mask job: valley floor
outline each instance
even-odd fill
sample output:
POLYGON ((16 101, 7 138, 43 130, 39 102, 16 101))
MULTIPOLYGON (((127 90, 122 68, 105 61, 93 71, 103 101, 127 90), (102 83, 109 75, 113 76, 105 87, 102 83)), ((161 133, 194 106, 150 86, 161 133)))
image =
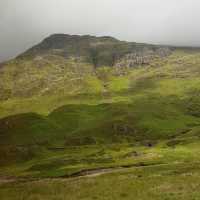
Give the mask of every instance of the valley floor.
POLYGON ((130 200, 171 200, 176 199, 191 200, 200 199, 200 146, 197 138, 190 138, 191 141, 186 144, 182 140, 178 142, 172 141, 161 141, 157 144, 151 147, 134 144, 117 144, 105 146, 92 146, 78 147, 79 149, 64 150, 55 156, 35 161, 30 163, 14 165, 0 170, 7 174, 14 174, 18 176, 3 176, 1 173, 0 186, 0 199, 5 200, 91 200, 97 199, 102 200, 119 200, 123 199, 130 200), (70 156, 69 150, 72 157, 78 160, 73 160, 70 167, 65 166, 66 158, 70 156), (65 163, 60 161, 65 159, 65 163), (77 161, 81 159, 81 164, 77 161), (56 160, 57 166, 55 164, 56 160))
POLYGON ((0 185, 0 198, 4 200, 20 200, 24 199, 29 200, 69 200, 91 200, 95 199, 104 200, 116 200, 120 199, 133 200, 170 200, 174 199, 192 200, 200 198, 200 169, 199 164, 177 164, 158 166, 153 166, 125 169, 120 171, 103 174, 98 176, 88 177, 67 178, 49 179, 44 179, 27 182, 5 183, 0 185))

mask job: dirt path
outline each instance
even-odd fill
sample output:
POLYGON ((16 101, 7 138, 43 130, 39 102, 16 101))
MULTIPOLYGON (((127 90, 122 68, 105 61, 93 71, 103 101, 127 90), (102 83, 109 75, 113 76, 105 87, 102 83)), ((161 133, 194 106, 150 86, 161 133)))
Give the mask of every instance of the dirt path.
POLYGON ((2 184, 14 182, 26 182, 43 180, 62 179, 72 179, 77 178, 94 177, 99 176, 105 174, 118 172, 122 172, 127 169, 134 168, 149 167, 153 166, 157 166, 170 165, 168 164, 163 163, 151 164, 138 163, 136 164, 128 165, 124 165, 116 167, 99 168, 93 169, 88 169, 82 170, 78 172, 74 173, 70 175, 66 175, 61 177, 51 178, 24 178, 6 177, 0 177, 0 185, 2 184))
POLYGON ((112 167, 103 168, 89 169, 82 170, 76 173, 70 174, 72 175, 63 176, 60 178, 67 178, 84 177, 95 177, 100 175, 114 172, 118 172, 123 171, 130 168, 137 168, 146 167, 157 166, 170 165, 166 163, 144 164, 146 163, 135 163, 137 164, 128 165, 124 165, 112 167))
POLYGON ((83 170, 79 172, 75 173, 71 175, 62 177, 63 178, 68 178, 83 177, 95 177, 100 175, 114 172, 119 171, 125 169, 122 167, 118 167, 112 168, 112 167, 110 168, 102 168, 87 170, 83 170))
POLYGON ((6 183, 14 182, 18 180, 17 178, 5 177, 0 177, 0 185, 6 183))

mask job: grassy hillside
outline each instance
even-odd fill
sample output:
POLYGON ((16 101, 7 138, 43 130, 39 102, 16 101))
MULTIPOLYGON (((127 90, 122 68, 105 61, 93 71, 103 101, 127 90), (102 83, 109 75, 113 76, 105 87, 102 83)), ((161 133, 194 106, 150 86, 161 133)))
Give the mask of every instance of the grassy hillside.
POLYGON ((103 82, 113 75, 122 75, 127 72, 125 68, 134 67, 138 65, 147 65, 154 59, 164 57, 171 54, 173 50, 168 47, 157 46, 153 45, 124 42, 118 40, 110 37, 77 36, 63 35, 57 34, 49 37, 37 45, 16 58, 4 64, 0 68, 0 99, 2 101, 15 98, 23 98, 54 95, 58 96, 63 95, 92 94, 96 94, 104 92, 106 89, 103 82), (114 68, 110 70, 102 68, 104 66, 114 68))
MULTIPOLYGON (((80 93, 68 94, 55 89, 55 94, 48 94, 29 97, 20 97, 2 101, 1 106, 0 134, 1 138, 1 163, 9 167, 9 163, 18 163, 29 162, 33 159, 38 159, 28 166, 38 163, 42 160, 55 153, 58 157, 64 154, 68 155, 66 148, 85 146, 92 146, 99 149, 101 145, 106 145, 116 143, 137 143, 142 146, 159 144, 162 141, 168 141, 175 144, 186 140, 191 141, 198 137, 200 129, 200 99, 199 92, 200 54, 195 51, 175 51, 172 55, 163 59, 157 59, 148 66, 142 67, 117 69, 108 67, 97 68, 89 78, 88 75, 80 85, 74 85, 75 88, 84 87, 80 93), (116 74, 119 70, 123 71, 123 75, 116 74), (53 149, 60 149, 59 153, 52 150, 53 149)), ((81 167, 75 163, 74 165, 81 169, 81 167)), ((69 173, 67 169, 65 173, 69 173)))
MULTIPOLYGON (((179 197, 183 199, 199 198, 198 185, 194 177, 200 175, 198 166, 199 161, 200 111, 200 50, 188 48, 171 48, 140 44, 122 42, 112 38, 70 37, 52 36, 15 59, 0 67, 0 166, 0 177, 13 178, 35 178, 72 177, 85 170, 103 169, 108 170, 123 170, 116 174, 108 174, 92 179, 74 180, 79 186, 80 194, 70 194, 70 199, 84 199, 86 195, 91 199, 103 199, 100 194, 117 181, 127 188, 115 186, 116 195, 111 194, 111 190, 106 192, 110 199, 130 199, 136 195, 136 199, 163 199, 162 192, 167 192, 166 199, 175 199, 179 197), (195 182, 194 196, 189 195, 191 188, 186 189, 186 183, 195 182), (106 59, 112 57, 114 48, 120 56, 116 58, 114 65, 106 59), (86 190, 82 186, 91 181, 96 184, 90 189, 86 190), (142 193, 142 188, 156 184, 155 188, 151 186, 146 194, 142 193), (91 51, 93 56, 102 61, 95 64, 96 60, 91 60, 91 51), (134 192, 130 193, 132 186, 132 175, 135 183, 134 192), (167 185, 162 187, 163 179, 167 185), (177 185, 174 187, 174 179, 177 185), (91 194, 94 190, 98 192, 91 194), (91 50, 91 46, 96 48, 91 50), (128 167, 132 169, 124 169, 128 167)), ((0 188, 0 198, 9 193, 7 199, 18 199, 15 194, 22 192, 23 199, 30 195, 34 199, 51 199, 47 194, 40 191, 38 185, 47 187, 50 192, 53 187, 57 188, 60 184, 61 199, 68 195, 64 192, 64 188, 75 190, 73 183, 62 179, 49 181, 44 179, 43 181, 34 183, 33 189, 40 197, 35 197, 32 190, 23 193, 16 183, 4 184, 0 188)), ((29 183, 19 183, 23 190, 29 187, 29 183)))

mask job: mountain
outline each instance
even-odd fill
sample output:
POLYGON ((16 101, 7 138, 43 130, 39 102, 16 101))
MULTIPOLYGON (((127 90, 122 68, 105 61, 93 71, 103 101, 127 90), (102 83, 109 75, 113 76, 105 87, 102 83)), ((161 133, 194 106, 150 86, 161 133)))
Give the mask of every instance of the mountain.
POLYGON ((84 85, 90 85, 90 82, 94 81, 99 87, 97 88, 98 92, 104 91, 103 85, 99 83, 99 78, 95 71, 104 66, 107 67, 112 67, 115 71, 114 73, 119 76, 125 72, 124 67, 132 68, 138 65, 148 65, 153 59, 165 57, 172 53, 172 48, 161 46, 124 42, 111 37, 78 36, 59 34, 55 34, 45 39, 39 44, 30 49, 15 59, 4 64, 0 69, 0 100, 6 100, 11 98, 26 97, 30 97, 40 95, 52 94, 56 92, 67 94, 71 94, 84 93, 91 89, 84 85))
POLYGON ((131 67, 138 64, 145 64, 149 63, 151 59, 157 56, 165 56, 171 53, 169 47, 144 44, 129 42, 123 42, 111 37, 96 37, 87 35, 85 36, 74 35, 58 34, 54 34, 45 39, 39 44, 27 51, 23 54, 18 57, 20 58, 27 57, 34 58, 38 56, 51 55, 55 55, 60 56, 66 59, 72 58, 84 62, 92 64, 94 67, 105 66, 111 66, 118 65, 125 60, 131 62, 127 64, 131 67))
POLYGON ((3 172, 9 175, 30 177, 66 176, 84 169, 102 167, 112 167, 124 165, 131 165, 141 163, 145 164, 172 163, 178 159, 181 163, 195 158, 191 156, 191 145, 199 145, 200 123, 200 48, 161 46, 120 41, 111 37, 77 36, 60 34, 56 34, 47 38, 37 45, 28 50, 16 58, 5 63, 0 66, 0 163, 3 167, 3 172), (182 158, 178 156, 184 151, 182 158), (171 152, 175 147, 175 153, 171 152))

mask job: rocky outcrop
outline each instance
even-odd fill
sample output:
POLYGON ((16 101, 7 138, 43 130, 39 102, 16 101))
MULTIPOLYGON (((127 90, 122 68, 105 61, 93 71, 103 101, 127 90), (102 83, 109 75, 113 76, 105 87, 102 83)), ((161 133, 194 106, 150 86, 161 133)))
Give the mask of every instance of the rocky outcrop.
POLYGON ((156 58, 169 56, 170 55, 172 51, 168 48, 166 47, 162 47, 164 48, 159 48, 154 50, 152 49, 144 48, 143 50, 139 51, 135 51, 131 53, 129 53, 124 56, 117 62, 115 66, 118 67, 133 67, 139 65, 144 65, 148 64, 156 58))

